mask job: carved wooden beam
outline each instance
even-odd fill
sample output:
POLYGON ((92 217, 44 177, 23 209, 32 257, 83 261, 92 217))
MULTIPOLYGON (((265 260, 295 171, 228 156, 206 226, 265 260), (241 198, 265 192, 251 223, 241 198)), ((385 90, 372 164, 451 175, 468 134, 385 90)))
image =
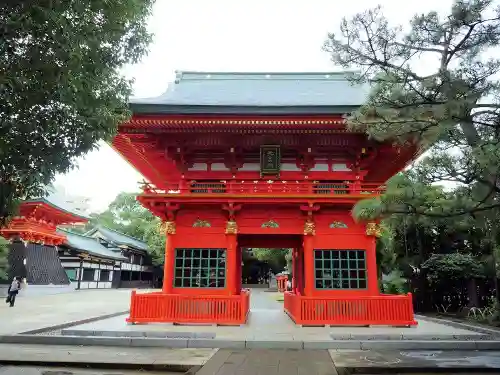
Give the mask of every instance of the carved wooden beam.
POLYGON ((228 215, 229 221, 234 221, 234 218, 237 211, 241 210, 242 206, 241 204, 235 204, 234 202, 230 202, 226 204, 224 204, 222 205, 222 209, 228 212, 228 215))

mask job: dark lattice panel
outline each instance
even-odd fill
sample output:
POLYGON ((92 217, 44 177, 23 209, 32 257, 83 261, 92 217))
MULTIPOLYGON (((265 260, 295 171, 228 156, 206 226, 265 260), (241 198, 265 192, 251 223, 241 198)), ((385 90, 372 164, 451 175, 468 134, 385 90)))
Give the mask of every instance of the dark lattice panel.
POLYGON ((26 251, 24 243, 19 241, 20 242, 14 242, 9 245, 8 262, 9 265, 8 278, 11 281, 15 277, 26 277, 27 275, 26 267, 24 266, 23 261, 26 256, 26 251))
POLYGON ((341 183, 320 183, 316 185, 315 186, 315 193, 318 194, 347 194, 348 192, 348 185, 341 183))
POLYGON ((51 284, 56 285, 67 285, 71 283, 61 263, 56 247, 28 243, 26 247, 26 260, 27 280, 29 284, 38 285, 47 285, 51 284))
POLYGON ((211 288, 224 288, 225 284, 226 266, 225 249, 211 248, 178 248, 175 253, 175 266, 174 287, 211 288))
POLYGON ((366 289, 367 285, 366 274, 366 253, 362 250, 314 250, 315 277, 315 284, 317 289, 366 289))

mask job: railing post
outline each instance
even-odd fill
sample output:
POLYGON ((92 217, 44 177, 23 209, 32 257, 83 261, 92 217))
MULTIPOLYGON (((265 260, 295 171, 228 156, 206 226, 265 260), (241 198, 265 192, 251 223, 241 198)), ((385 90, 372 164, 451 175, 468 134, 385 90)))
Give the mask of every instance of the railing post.
POLYGON ((408 316, 411 320, 412 318, 412 323, 414 323, 414 314, 413 301, 413 297, 411 292, 407 294, 408 302, 408 316))
POLYGON ((128 320, 133 323, 136 318, 136 304, 135 300, 136 294, 136 290, 132 290, 131 294, 131 298, 130 307, 129 318, 128 320))

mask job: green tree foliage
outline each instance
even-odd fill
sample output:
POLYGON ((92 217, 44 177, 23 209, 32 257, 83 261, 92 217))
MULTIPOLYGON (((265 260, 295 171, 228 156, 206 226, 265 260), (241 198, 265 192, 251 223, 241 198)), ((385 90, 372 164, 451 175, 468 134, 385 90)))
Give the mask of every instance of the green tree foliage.
MULTIPOLYGON (((343 21, 339 33, 330 34, 324 48, 330 52, 334 62, 345 68, 354 68, 353 81, 371 85, 371 91, 366 103, 348 117, 348 127, 366 132, 375 141, 391 141, 398 147, 416 143, 421 151, 428 151, 412 171, 395 176, 388 182, 387 193, 376 199, 362 201, 354 208, 354 216, 360 219, 383 217, 394 230, 394 238, 401 238, 403 232, 407 246, 412 239, 417 241, 418 251, 404 257, 407 262, 420 265, 425 278, 440 273, 443 279, 451 275, 466 277, 471 269, 481 273, 481 262, 486 262, 484 273, 496 269, 495 249, 499 243, 500 207, 500 185, 498 175, 500 168, 500 85, 498 80, 500 68, 498 49, 500 42, 500 9, 493 0, 455 0, 448 14, 442 16, 436 12, 415 15, 407 27, 390 25, 383 15, 380 7, 363 12, 343 21), (435 185, 446 183, 452 184, 451 191, 435 185), (401 223, 405 223, 409 226, 402 231, 401 223), (434 251, 443 255, 431 256, 434 251)), ((500 300, 500 288, 496 285, 497 299, 500 300)))
POLYGON ((9 243, 7 240, 0 236, 0 280, 6 280, 8 276, 8 255, 9 249, 8 247, 9 243))
POLYGON ((261 261, 267 261, 272 268, 276 271, 282 271, 291 261, 291 249, 271 248, 253 248, 252 251, 256 258, 261 261))
POLYGON ((48 185, 56 173, 66 173, 73 165, 75 158, 84 154, 94 148, 98 140, 111 138, 117 125, 128 117, 127 101, 131 91, 131 82, 123 77, 120 71, 125 65, 138 62, 145 53, 151 38, 146 29, 146 22, 154 0, 129 0, 113 1, 91 0, 36 0, 19 1, 10 0, 2 2, 0 9, 0 32, 2 41, 0 45, 0 221, 4 222, 12 213, 18 200, 43 195, 43 186, 48 185))
POLYGON ((443 202, 443 194, 437 194, 438 203, 429 202, 431 207, 407 204, 406 200, 398 202, 397 212, 424 214, 458 215, 484 211, 500 207, 498 199, 500 188, 497 175, 500 167, 500 117, 500 87, 497 74, 500 69, 498 54, 491 53, 500 43, 500 8, 494 8, 493 0, 456 0, 447 16, 441 16, 434 12, 414 16, 408 28, 400 26, 391 27, 379 8, 360 13, 342 23, 340 33, 330 35, 324 47, 331 53, 333 61, 346 68, 356 68, 360 73, 352 76, 354 80, 371 84, 372 90, 367 102, 348 119, 349 126, 367 131, 369 136, 377 140, 395 140, 400 143, 417 142, 423 150, 432 145, 432 150, 416 168, 416 172, 422 175, 423 186, 412 186, 417 194, 413 194, 414 199, 430 190, 429 194, 434 194, 432 183, 446 181, 467 186, 446 197, 452 200, 448 203, 443 202))
POLYGON ((120 193, 110 205, 107 210, 99 214, 93 214, 86 230, 96 225, 101 225, 139 239, 147 243, 155 264, 160 264, 164 262, 165 235, 161 227, 161 220, 144 207, 137 201, 135 193, 120 193))

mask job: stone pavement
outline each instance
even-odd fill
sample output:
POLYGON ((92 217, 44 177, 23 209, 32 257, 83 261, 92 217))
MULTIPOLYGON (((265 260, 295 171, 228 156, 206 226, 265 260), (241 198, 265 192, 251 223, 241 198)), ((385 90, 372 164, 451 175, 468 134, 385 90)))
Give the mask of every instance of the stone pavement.
POLYGON ((179 366, 185 368, 202 365, 216 353, 217 349, 178 349, 156 348, 127 348, 91 346, 37 345, 21 344, 23 345, 0 344, 0 363, 5 363, 5 361, 37 364, 44 363, 61 363, 67 365, 76 364, 80 365, 83 363, 89 365, 119 364, 124 367, 144 365, 153 365, 159 367, 166 366, 179 366))
POLYGON ((0 302, 0 335, 12 334, 41 329, 45 327, 68 323, 115 313, 126 312, 129 308, 131 290, 123 289, 113 290, 85 290, 53 295, 31 296, 24 296, 17 299, 15 307, 11 308, 4 302, 0 302))
POLYGON ((49 367, 27 366, 4 366, 0 368, 0 375, 179 375, 179 372, 149 371, 145 372, 141 369, 137 370, 120 370, 98 369, 85 369, 61 367, 49 367))
POLYGON ((199 375, 333 375, 338 373, 327 350, 304 350, 300 351, 292 350, 224 350, 220 349, 196 374, 199 375))
POLYGON ((500 351, 435 351, 425 350, 403 351, 396 350, 390 351, 380 351, 372 350, 368 351, 354 350, 329 350, 330 354, 337 369, 343 369, 346 373, 355 369, 357 373, 361 373, 380 372, 380 370, 385 368, 398 369, 402 372, 436 372, 445 369, 451 372, 461 370, 488 371, 495 370, 500 372, 500 351))
POLYGON ((375 373, 387 373, 389 369, 391 373, 437 373, 445 370, 449 373, 466 371, 469 373, 473 371, 480 372, 496 370, 500 372, 500 352, 490 351, 484 352, 468 351, 379 351, 341 350, 305 350, 301 351, 291 350, 224 350, 220 349, 196 374, 200 375, 231 375, 324 375, 362 373, 366 374, 375 373))

